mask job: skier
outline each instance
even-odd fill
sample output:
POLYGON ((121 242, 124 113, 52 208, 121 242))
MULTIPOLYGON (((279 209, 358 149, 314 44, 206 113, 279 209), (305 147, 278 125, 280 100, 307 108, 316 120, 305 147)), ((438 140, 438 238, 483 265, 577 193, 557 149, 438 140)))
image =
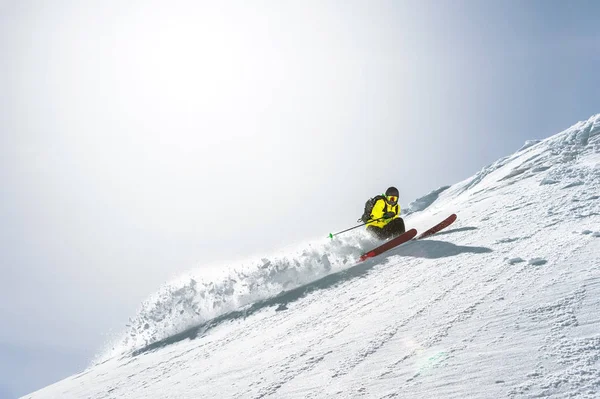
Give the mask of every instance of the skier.
POLYGON ((366 228, 369 233, 378 238, 383 240, 395 237, 405 232, 405 227, 403 219, 399 216, 401 211, 398 201, 399 192, 397 188, 393 187, 389 187, 386 191, 384 195, 375 202, 371 211, 369 220, 374 220, 368 223, 366 228))

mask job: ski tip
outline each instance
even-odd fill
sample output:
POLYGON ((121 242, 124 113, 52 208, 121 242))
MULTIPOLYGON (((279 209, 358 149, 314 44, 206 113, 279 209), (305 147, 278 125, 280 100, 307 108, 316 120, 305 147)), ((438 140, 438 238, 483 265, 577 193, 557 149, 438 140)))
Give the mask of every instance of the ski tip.
POLYGON ((452 214, 449 216, 441 222, 431 228, 420 235, 416 238, 417 240, 421 239, 426 238, 435 234, 444 229, 453 223, 454 223, 457 218, 457 214, 452 214))
POLYGON ((367 259, 375 256, 375 252, 373 251, 371 251, 366 253, 362 255, 361 254, 360 260, 361 262, 366 260, 367 259))

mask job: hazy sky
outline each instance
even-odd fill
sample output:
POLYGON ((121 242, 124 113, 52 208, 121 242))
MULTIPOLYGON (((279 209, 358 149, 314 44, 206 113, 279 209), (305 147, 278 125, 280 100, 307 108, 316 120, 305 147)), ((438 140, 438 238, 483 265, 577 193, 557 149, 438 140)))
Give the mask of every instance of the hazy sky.
POLYGON ((140 302, 167 280, 191 268, 259 254, 354 225, 366 198, 397 185, 403 206, 434 188, 464 179, 491 162, 518 149, 525 140, 549 136, 600 111, 600 4, 593 1, 252 1, 65 1, 0 1, 0 397, 23 394, 80 370, 102 346, 108 332, 121 330, 140 302))

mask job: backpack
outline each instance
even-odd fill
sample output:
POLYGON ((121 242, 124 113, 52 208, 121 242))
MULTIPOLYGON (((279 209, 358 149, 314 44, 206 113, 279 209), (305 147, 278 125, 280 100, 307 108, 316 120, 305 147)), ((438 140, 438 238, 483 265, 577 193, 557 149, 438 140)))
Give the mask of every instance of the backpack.
POLYGON ((381 199, 385 199, 387 198, 383 195, 378 195, 366 201, 363 214, 357 221, 357 222, 361 222, 367 223, 371 218, 371 213, 376 202, 381 199))

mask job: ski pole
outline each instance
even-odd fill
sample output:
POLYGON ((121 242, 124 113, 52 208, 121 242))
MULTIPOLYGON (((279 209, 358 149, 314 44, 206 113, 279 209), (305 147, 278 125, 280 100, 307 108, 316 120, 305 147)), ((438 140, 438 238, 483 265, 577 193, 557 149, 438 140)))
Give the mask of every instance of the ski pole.
POLYGON ((381 218, 373 220, 370 220, 366 222, 339 232, 332 234, 331 232, 327 237, 332 239, 333 237, 343 233, 357 228, 365 225, 369 223, 378 221, 385 218, 381 218))

